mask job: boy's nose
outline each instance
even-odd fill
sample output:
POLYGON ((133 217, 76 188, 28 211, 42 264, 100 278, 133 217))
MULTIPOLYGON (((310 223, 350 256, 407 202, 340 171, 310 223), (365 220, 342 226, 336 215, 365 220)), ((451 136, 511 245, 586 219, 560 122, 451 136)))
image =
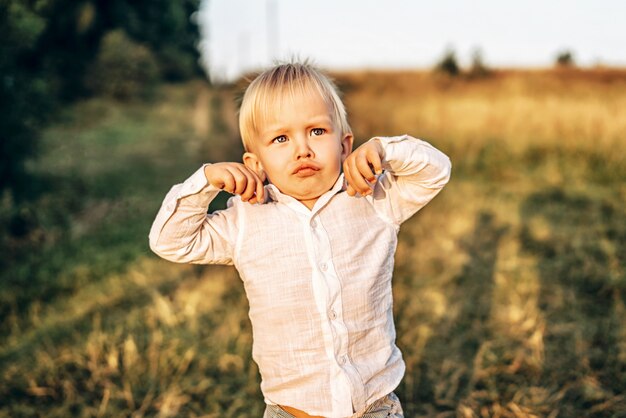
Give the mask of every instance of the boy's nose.
POLYGON ((313 158, 314 156, 312 149, 311 149, 307 140, 299 140, 301 141, 296 141, 296 159, 309 158, 313 158))

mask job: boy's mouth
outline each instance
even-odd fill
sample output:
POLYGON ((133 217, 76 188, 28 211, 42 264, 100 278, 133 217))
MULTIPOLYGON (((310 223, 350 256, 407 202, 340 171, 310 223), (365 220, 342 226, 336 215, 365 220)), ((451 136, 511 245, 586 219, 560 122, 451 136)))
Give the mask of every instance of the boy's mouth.
POLYGON ((299 177, 308 177, 314 175, 317 171, 321 170, 319 169, 321 168, 314 164, 310 163, 305 163, 298 165, 294 171, 291 173, 299 177))

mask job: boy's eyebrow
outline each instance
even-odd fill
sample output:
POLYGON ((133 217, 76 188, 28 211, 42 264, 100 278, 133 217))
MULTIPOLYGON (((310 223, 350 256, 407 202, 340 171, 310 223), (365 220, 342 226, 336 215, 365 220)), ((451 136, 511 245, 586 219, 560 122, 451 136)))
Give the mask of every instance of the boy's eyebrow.
POLYGON ((310 128, 318 126, 318 125, 331 126, 333 125, 333 119, 330 117, 319 117, 317 118, 313 118, 306 124, 307 128, 310 128))
POLYGON ((259 134, 264 137, 267 137, 275 135, 285 131, 284 127, 281 125, 274 125, 259 131, 259 134))
MULTIPOLYGON (((333 118, 329 116, 322 116, 318 117, 314 117, 307 121, 305 127, 310 128, 321 124, 326 125, 333 125, 333 118)), ((275 124, 276 125, 271 125, 264 129, 260 133, 264 136, 268 136, 279 133, 283 132, 287 129, 283 125, 275 124)))

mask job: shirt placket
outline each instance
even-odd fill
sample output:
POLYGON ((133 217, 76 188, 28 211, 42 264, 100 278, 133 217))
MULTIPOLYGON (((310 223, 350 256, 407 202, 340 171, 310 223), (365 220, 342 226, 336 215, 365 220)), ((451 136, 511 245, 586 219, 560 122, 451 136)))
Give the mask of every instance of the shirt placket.
POLYGON ((349 356, 349 349, 348 331, 344 321, 342 286, 333 261, 330 239, 318 213, 314 213, 310 218, 308 232, 312 246, 313 278, 318 310, 324 325, 322 328, 327 335, 324 339, 326 345, 326 351, 331 363, 331 390, 338 403, 337 407, 343 411, 360 409, 365 403, 365 395, 360 377, 349 356))

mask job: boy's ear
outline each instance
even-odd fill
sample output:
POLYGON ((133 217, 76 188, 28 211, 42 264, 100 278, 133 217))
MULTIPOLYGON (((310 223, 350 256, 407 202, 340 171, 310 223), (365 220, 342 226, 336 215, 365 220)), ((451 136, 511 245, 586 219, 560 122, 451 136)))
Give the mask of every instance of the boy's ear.
POLYGON ((342 148, 341 159, 342 163, 352 151, 353 141, 353 137, 352 133, 346 133, 343 138, 341 142, 342 148))
POLYGON ((261 163, 255 153, 249 152, 245 152, 243 156, 243 162, 246 167, 255 173, 260 177, 262 181, 266 181, 266 175, 264 171, 261 163))

